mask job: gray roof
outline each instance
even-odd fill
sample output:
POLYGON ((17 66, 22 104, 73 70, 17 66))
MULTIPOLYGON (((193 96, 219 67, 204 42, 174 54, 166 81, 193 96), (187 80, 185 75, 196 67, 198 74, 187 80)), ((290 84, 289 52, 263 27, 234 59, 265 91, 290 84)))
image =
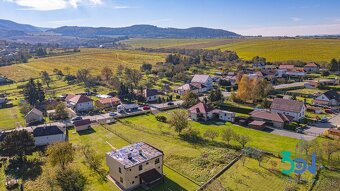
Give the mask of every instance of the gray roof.
POLYGON ((334 90, 330 90, 324 93, 324 94, 328 99, 332 100, 333 99, 337 101, 340 101, 340 95, 334 90))
POLYGON ((139 142, 124 147, 119 149, 117 149, 107 153, 107 155, 111 157, 123 165, 127 168, 137 165, 163 155, 163 152, 148 144, 143 142, 139 142))
POLYGON ((45 136, 53 135, 64 134, 64 131, 57 126, 55 125, 51 125, 53 126, 40 126, 33 129, 33 133, 34 137, 38 137, 45 136))
POLYGON ((277 98, 275 98, 272 103, 270 108, 276 110, 284 111, 289 112, 299 113, 303 107, 304 105, 304 103, 300 101, 287 99, 277 98))
POLYGON ((211 77, 208 75, 194 75, 194 76, 191 81, 191 82, 195 82, 204 83, 211 77))

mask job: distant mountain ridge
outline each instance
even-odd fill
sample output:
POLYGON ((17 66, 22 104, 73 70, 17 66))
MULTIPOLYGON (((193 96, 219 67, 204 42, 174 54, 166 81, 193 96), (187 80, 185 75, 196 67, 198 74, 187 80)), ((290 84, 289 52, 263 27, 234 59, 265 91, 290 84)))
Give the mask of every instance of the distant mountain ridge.
POLYGON ((13 31, 30 32, 42 32, 42 29, 39 29, 41 28, 26 24, 21 24, 8 20, 0 19, 0 30, 5 31, 13 31))
POLYGON ((241 35, 228 31, 220 29, 215 29, 200 27, 194 27, 185 29, 171 28, 163 28, 151 25, 135 25, 127 27, 112 28, 106 27, 97 27, 99 28, 89 27, 66 26, 48 30, 49 31, 67 36, 90 37, 101 36, 105 35, 124 36, 132 37, 151 38, 233 38, 240 37, 241 35))

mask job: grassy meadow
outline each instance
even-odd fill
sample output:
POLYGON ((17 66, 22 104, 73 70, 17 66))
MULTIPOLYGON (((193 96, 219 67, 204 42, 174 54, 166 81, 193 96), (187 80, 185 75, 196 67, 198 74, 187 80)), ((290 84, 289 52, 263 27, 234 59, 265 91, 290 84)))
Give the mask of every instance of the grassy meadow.
POLYGON ((116 70, 118 65, 122 65, 126 67, 135 68, 139 68, 143 63, 147 63, 154 64, 157 62, 164 61, 165 54, 155 53, 149 53, 137 51, 125 50, 97 49, 88 49, 84 48, 78 53, 67 55, 49 57, 34 59, 30 59, 27 64, 18 64, 2 67, 0 67, 0 74, 5 76, 16 81, 22 80, 26 80, 32 77, 34 78, 38 77, 41 71, 46 71, 52 74, 54 68, 60 69, 66 74, 68 73, 75 74, 77 70, 84 68, 90 69, 92 72, 92 74, 99 74, 102 68, 106 66, 110 68, 114 71, 116 70), (68 67, 69 71, 65 71, 66 67, 68 67))

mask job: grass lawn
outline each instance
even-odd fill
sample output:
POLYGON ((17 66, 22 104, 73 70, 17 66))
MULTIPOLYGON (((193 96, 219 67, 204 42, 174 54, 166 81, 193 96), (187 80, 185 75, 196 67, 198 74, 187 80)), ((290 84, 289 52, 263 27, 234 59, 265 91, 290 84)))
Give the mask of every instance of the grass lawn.
POLYGON ((17 122, 21 124, 21 125, 25 125, 25 121, 23 116, 22 115, 19 111, 19 107, 17 106, 15 106, 11 108, 6 108, 0 109, 0 129, 3 130, 12 129, 16 127, 16 124, 17 122))
POLYGON ((295 175, 284 175, 281 171, 283 168, 288 169, 290 164, 285 163, 281 163, 281 160, 276 158, 267 158, 261 163, 261 167, 255 159, 247 158, 243 167, 242 161, 238 161, 211 185, 207 190, 211 191, 216 190, 216 184, 220 184, 222 186, 227 190, 252 190, 263 191, 280 190, 284 190, 288 187, 295 187, 300 191, 307 190, 311 185, 313 174, 306 172, 302 175, 301 179, 307 182, 304 184, 296 184, 295 175), (277 162, 277 166, 273 167, 269 161, 271 160, 277 162))
POLYGON ((333 58, 339 58, 340 44, 340 39, 280 39, 262 38, 260 39, 253 39, 245 40, 238 42, 226 44, 225 45, 209 47, 209 49, 215 49, 219 48, 223 50, 231 50, 236 51, 240 58, 250 60, 256 56, 260 56, 264 57, 269 61, 276 61, 299 60, 309 62, 309 61, 322 62, 329 62, 333 58))
POLYGON ((340 172, 331 171, 326 169, 322 169, 320 173, 319 178, 316 184, 313 188, 313 191, 337 191, 339 190, 340 180, 340 172))
POLYGON ((299 89, 287 91, 290 92, 291 92, 303 94, 312 94, 319 93, 323 93, 326 91, 324 90, 314 89, 302 88, 304 89, 299 89))

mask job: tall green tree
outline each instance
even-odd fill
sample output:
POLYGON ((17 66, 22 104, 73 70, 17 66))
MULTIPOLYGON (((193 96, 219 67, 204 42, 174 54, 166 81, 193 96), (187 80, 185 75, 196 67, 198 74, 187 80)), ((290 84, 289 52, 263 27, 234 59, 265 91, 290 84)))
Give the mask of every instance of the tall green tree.
POLYGON ((47 71, 41 71, 40 73, 43 83, 46 84, 47 87, 51 87, 49 86, 52 81, 47 71))
POLYGON ((169 124, 173 127, 174 127, 175 131, 180 135, 181 132, 188 127, 189 127, 188 115, 186 111, 184 110, 176 110, 170 114, 169 124))
POLYGON ((330 71, 331 71, 335 72, 340 71, 340 60, 338 61, 334 58, 333 58, 330 63, 330 71))
POLYGON ((35 83, 33 79, 30 79, 27 84, 26 83, 23 89, 23 92, 25 100, 31 105, 34 106, 39 102, 43 102, 45 99, 45 95, 44 90, 41 83, 38 80, 37 84, 35 83))
POLYGON ((184 102, 183 103, 182 105, 185 107, 190 107, 199 102, 199 98, 198 95, 190 91, 188 92, 185 94, 184 94, 182 98, 184 102))
POLYGON ((71 143, 67 142, 57 142, 48 146, 47 150, 48 158, 48 159, 52 166, 58 166, 62 168, 64 170, 67 165, 67 164, 71 163, 74 159, 75 152, 73 148, 71 143))
POLYGON ((16 130, 7 134, 3 141, 1 142, 0 143, 0 150, 1 156, 5 156, 9 157, 18 156, 18 157, 21 161, 27 153, 28 154, 33 151, 35 147, 34 143, 34 139, 31 133, 30 134, 27 130, 23 130, 17 131, 16 130))
POLYGON ((83 191, 85 188, 87 181, 86 177, 78 170, 70 168, 66 168, 68 169, 58 169, 57 173, 56 174, 56 182, 59 187, 60 185, 61 190, 64 191, 83 191))

